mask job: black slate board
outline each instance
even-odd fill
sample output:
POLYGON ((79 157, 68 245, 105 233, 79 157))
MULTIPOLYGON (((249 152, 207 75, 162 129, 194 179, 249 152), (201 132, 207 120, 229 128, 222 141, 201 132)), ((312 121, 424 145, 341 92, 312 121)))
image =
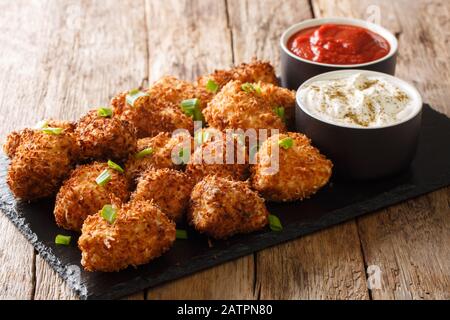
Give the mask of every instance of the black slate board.
MULTIPOLYGON (((310 200, 298 203, 284 204, 268 204, 269 210, 280 217, 284 227, 280 234, 268 230, 248 235, 238 236, 226 241, 215 241, 210 249, 206 238, 189 230, 189 240, 177 240, 174 246, 168 253, 147 265, 129 269, 116 273, 88 273, 81 270, 80 263, 80 253, 73 239, 71 247, 55 246, 54 239, 56 234, 68 234, 68 232, 57 227, 52 213, 54 201, 49 199, 33 203, 20 202, 15 200, 6 184, 5 179, 8 161, 4 155, 0 157, 0 208, 33 245, 38 252, 69 284, 83 299, 95 299, 118 298, 161 283, 179 278, 195 272, 313 232, 441 188, 450 185, 450 119, 425 105, 423 116, 423 126, 417 155, 409 171, 392 179, 367 183, 346 183, 334 181, 310 200)), ((77 234, 72 234, 73 238, 77 240, 77 234)))

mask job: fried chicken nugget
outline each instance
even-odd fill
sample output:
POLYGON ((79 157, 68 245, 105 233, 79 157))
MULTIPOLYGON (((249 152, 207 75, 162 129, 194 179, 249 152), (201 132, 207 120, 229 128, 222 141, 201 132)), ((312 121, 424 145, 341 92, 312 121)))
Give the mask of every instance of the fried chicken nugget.
POLYGON ((129 195, 128 188, 128 181, 124 174, 112 169, 110 169, 106 163, 95 162, 90 164, 80 166, 74 169, 57 194, 54 212, 56 223, 61 227, 68 230, 80 231, 84 221, 88 216, 97 213, 106 204, 111 203, 111 197, 114 197, 123 202, 127 201, 129 195), (96 179, 106 168, 111 176, 110 180, 106 185, 101 186, 96 183, 96 179))
POLYGON ((139 180, 136 190, 132 196, 132 201, 151 200, 172 220, 176 222, 181 222, 189 201, 191 192, 194 185, 192 179, 186 174, 182 172, 170 169, 161 169, 157 170, 150 170, 144 173, 139 180))
POLYGON ((273 84, 260 82, 259 81, 258 85, 261 89, 261 94, 262 98, 268 101, 275 113, 277 113, 284 121, 288 128, 293 128, 295 119, 295 98, 296 92, 285 88, 279 87, 273 84), (279 114, 281 110, 283 114, 279 114))
POLYGON ((248 162, 248 157, 246 153, 246 148, 235 140, 228 142, 225 138, 223 139, 205 142, 201 146, 196 148, 186 168, 186 173, 196 182, 198 182, 208 175, 214 175, 222 177, 228 177, 234 180, 245 180, 248 176, 248 171, 249 167, 248 162), (228 152, 228 150, 233 150, 234 147, 234 153, 228 152), (227 145, 231 143, 233 145, 227 145))
POLYGON ((272 136, 263 143, 257 153, 257 164, 251 168, 252 173, 251 180, 252 188, 256 190, 267 200, 281 202, 300 200, 307 198, 315 193, 321 188, 328 183, 332 173, 332 162, 327 159, 314 147, 310 144, 311 142, 305 135, 297 133, 290 133, 272 136), (275 150, 278 149, 278 171, 274 161, 277 161, 275 150))
POLYGON ((192 193, 188 211, 188 218, 191 224, 198 231, 206 234, 216 239, 221 239, 228 238, 239 233, 250 233, 264 228, 268 223, 268 218, 269 214, 265 205, 264 199, 259 196, 257 192, 251 190, 247 182, 234 181, 214 176, 208 176, 195 186, 192 193))
POLYGON ((231 129, 241 129, 245 130, 252 129, 256 130, 263 129, 277 129, 282 132, 286 132, 286 126, 282 119, 276 114, 271 103, 256 91, 252 92, 243 91, 243 83, 239 81, 231 81, 218 93, 208 105, 203 112, 205 118, 209 125, 220 130, 231 129))
POLYGON ((173 76, 165 76, 160 79, 152 84, 147 91, 148 94, 159 102, 172 104, 176 106, 179 106, 183 100, 198 98, 200 102, 200 108, 203 109, 206 105, 206 100, 202 98, 202 92, 198 90, 194 84, 187 81, 181 80, 173 76))
POLYGON ((215 82, 219 87, 219 89, 223 88, 228 82, 236 80, 244 83, 247 82, 251 83, 258 82, 277 84, 278 82, 273 66, 267 62, 252 59, 251 63, 243 63, 229 70, 217 70, 211 74, 202 76, 197 79, 197 88, 206 88, 208 81, 211 80, 215 82))
POLYGON ((97 110, 91 110, 79 120, 78 124, 75 130, 75 134, 79 151, 80 160, 94 159, 97 160, 104 160, 111 159, 119 161, 127 158, 129 154, 135 152, 137 143, 136 130, 132 123, 112 117, 103 117, 99 115, 97 110))
POLYGON ((76 145, 74 136, 72 130, 62 128, 61 132, 44 131, 43 129, 26 129, 19 133, 13 133, 8 139, 4 147, 11 160, 7 176, 7 182, 11 190, 15 196, 24 200, 33 200, 48 197, 55 194, 65 178, 69 173, 73 163, 76 153, 76 145))
POLYGON ((108 272, 119 271, 129 266, 136 266, 148 263, 170 249, 176 238, 175 224, 156 206, 150 201, 134 201, 121 206, 113 205, 116 210, 116 218, 112 223, 103 218, 101 211, 94 215, 89 216, 85 221, 82 228, 82 233, 77 243, 82 253, 81 263, 86 271, 99 271, 108 272))
POLYGON ((139 176, 149 169, 162 169, 164 168, 177 169, 181 168, 181 164, 174 161, 172 154, 178 154, 183 149, 189 149, 192 145, 192 138, 189 133, 179 133, 174 136, 166 132, 160 132, 157 136, 150 138, 139 139, 138 144, 137 153, 129 156, 128 160, 125 165, 126 173, 131 182, 139 178, 139 176), (143 154, 142 150, 148 150, 147 154, 143 154))
POLYGON ((163 99, 163 94, 153 96, 145 95, 136 99, 132 107, 126 102, 126 97, 130 92, 123 92, 112 99, 111 104, 114 111, 114 117, 130 122, 136 127, 138 138, 153 137, 162 132, 172 132, 177 129, 185 129, 192 133, 194 128, 193 119, 182 112, 180 105, 163 99))
POLYGON ((11 159, 13 158, 18 147, 21 143, 24 136, 24 141, 31 135, 33 131, 43 127, 60 128, 64 129, 66 133, 73 133, 76 124, 72 122, 68 121, 57 120, 49 119, 51 120, 44 121, 39 124, 37 128, 32 129, 28 128, 18 131, 11 132, 7 137, 5 144, 3 145, 3 149, 6 155, 11 159))

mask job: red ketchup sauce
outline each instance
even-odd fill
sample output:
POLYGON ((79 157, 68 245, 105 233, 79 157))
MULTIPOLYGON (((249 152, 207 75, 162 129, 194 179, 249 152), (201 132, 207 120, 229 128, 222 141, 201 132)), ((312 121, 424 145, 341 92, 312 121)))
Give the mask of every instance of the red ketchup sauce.
POLYGON ((359 64, 375 61, 388 55, 390 51, 390 45, 388 41, 378 34, 367 29, 355 26, 345 25, 327 24, 310 28, 304 29, 293 35, 288 42, 288 48, 291 52, 300 57, 308 60, 321 63, 342 65, 359 64))

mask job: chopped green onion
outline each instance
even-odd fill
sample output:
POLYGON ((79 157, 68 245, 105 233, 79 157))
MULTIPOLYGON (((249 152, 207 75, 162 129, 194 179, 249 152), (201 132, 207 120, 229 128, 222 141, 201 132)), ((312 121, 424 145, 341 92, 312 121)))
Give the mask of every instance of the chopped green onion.
POLYGON ((132 89, 126 96, 126 101, 129 106, 134 107, 134 103, 140 98, 149 96, 149 94, 141 91, 138 89, 132 89))
POLYGON ((206 89, 210 92, 212 93, 216 93, 218 91, 219 87, 219 85, 214 81, 215 80, 209 79, 206 85, 206 89))
POLYGON ((121 166, 110 160, 109 159, 107 163, 110 168, 115 170, 121 173, 124 173, 124 169, 121 166))
POLYGON ((280 107, 276 106, 274 109, 275 114, 280 118, 284 121, 283 122, 285 121, 285 108, 281 106, 280 107))
POLYGON ((188 239, 187 231, 186 230, 182 230, 178 229, 176 231, 176 239, 188 239))
POLYGON ((262 94, 262 90, 260 85, 258 84, 254 84, 253 87, 255 91, 258 95, 261 95, 262 94))
POLYGON ((149 147, 147 148, 146 148, 135 154, 135 158, 140 159, 144 158, 145 156, 150 155, 154 153, 154 149, 150 147, 149 147))
POLYGON ((117 213, 117 209, 113 207, 114 206, 108 204, 103 206, 101 213, 102 218, 109 222, 111 225, 116 219, 117 213))
POLYGON ((263 94, 261 88, 259 84, 254 84, 250 83, 246 82, 248 83, 244 83, 241 87, 242 90, 248 93, 252 93, 255 92, 259 95, 263 94))
POLYGON ((66 246, 70 244, 71 240, 71 236, 67 236, 58 234, 55 239, 55 244, 62 245, 66 245, 66 246))
POLYGON ((99 109, 98 107, 97 113, 98 111, 98 116, 103 117, 111 117, 113 113, 111 108, 105 107, 100 107, 99 109))
POLYGON ((282 139, 278 141, 279 146, 285 149, 286 150, 292 147, 293 145, 293 139, 289 137, 282 139))
POLYGON ((281 232, 283 228, 280 220, 277 216, 273 215, 269 215, 269 225, 271 230, 277 232, 281 232))
POLYGON ((184 113, 189 116, 192 117, 194 121, 203 121, 203 115, 199 107, 200 107, 200 100, 196 98, 192 98, 194 99, 189 99, 181 101, 181 108, 184 113))
POLYGON ((112 178, 110 174, 108 169, 106 169, 95 179, 96 183, 100 186, 105 186, 111 179, 112 178))
POLYGON ((41 129, 44 133, 52 135, 58 135, 62 133, 63 129, 64 128, 61 128, 45 127, 41 129))
POLYGON ((208 131, 197 131, 194 136, 195 141, 197 145, 200 145, 209 140, 211 136, 211 133, 208 131))

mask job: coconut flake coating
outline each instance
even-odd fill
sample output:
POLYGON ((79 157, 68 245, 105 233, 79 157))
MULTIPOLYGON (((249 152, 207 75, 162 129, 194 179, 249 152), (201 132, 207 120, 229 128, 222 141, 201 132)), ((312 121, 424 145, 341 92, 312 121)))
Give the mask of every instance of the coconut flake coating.
POLYGON ((11 159, 7 177, 7 182, 11 190, 17 198, 25 200, 33 200, 48 197, 56 194, 63 181, 69 174, 76 156, 76 145, 73 133, 70 129, 65 129, 59 134, 49 134, 37 129, 26 129, 19 133, 14 133, 8 138, 4 148, 11 159))
POLYGON ((311 145, 311 141, 303 134, 295 133, 291 133, 275 135, 266 140, 262 145, 257 153, 257 164, 251 168, 252 173, 251 180, 252 188, 256 190, 267 200, 279 202, 301 200, 311 196, 328 183, 332 173, 332 163, 314 147, 311 145), (270 169, 274 167, 273 162, 276 157, 274 151, 278 147, 279 161, 279 165, 278 172, 274 174, 268 174, 270 169), (279 141, 286 138, 291 138, 293 141, 293 146, 287 150, 278 146, 279 141))
POLYGON ((153 200, 154 204, 158 206, 170 219, 176 222, 181 222, 184 214, 187 208, 193 186, 193 181, 188 175, 182 172, 170 169, 160 169, 158 170, 150 170, 144 173, 139 180, 136 190, 132 196, 132 201, 149 200, 153 200))
POLYGON ((225 239, 239 233, 250 233, 264 228, 268 223, 268 212, 265 205, 264 199, 259 196, 257 192, 251 190, 247 182, 235 181, 214 176, 208 176, 196 185, 192 191, 191 200, 189 205, 188 216, 190 223, 197 231, 204 233, 216 239, 225 239))
POLYGON ((77 242, 82 254, 81 262, 85 270, 109 272, 119 271, 128 267, 145 264, 158 257, 171 248, 176 238, 176 232, 175 225, 159 208, 149 201, 134 201, 117 208, 117 218, 112 224, 103 218, 100 212, 87 218, 82 226, 82 234, 77 242))
POLYGON ((127 201, 129 195, 128 186, 128 181, 124 174, 109 168, 106 163, 95 162, 95 163, 80 166, 73 170, 70 176, 65 182, 57 194, 54 211, 56 222, 59 226, 67 230, 80 231, 84 221, 88 216, 97 213, 106 204, 110 203, 112 197, 118 198, 121 202, 127 201), (95 180, 106 168, 111 175, 111 179, 105 186, 99 186, 95 180))
POLYGON ((252 129, 256 130, 263 129, 277 129, 281 132, 286 132, 286 126, 282 119, 274 112, 274 108, 269 100, 257 92, 247 92, 242 89, 243 83, 239 81, 231 81, 214 97, 203 112, 205 119, 209 125, 220 130, 231 129, 241 129, 245 130, 252 129))
POLYGON ((97 110, 91 110, 79 120, 78 124, 75 130, 75 134, 79 151, 80 160, 94 159, 97 160, 106 160, 111 159, 119 161, 127 158, 129 154, 135 152, 137 142, 135 126, 129 122, 112 117, 100 117, 97 110))
POLYGON ((153 137, 157 135, 161 132, 172 132, 177 129, 185 129, 192 133, 194 126, 193 119, 185 114, 181 109, 180 105, 172 102, 159 99, 158 96, 145 96, 138 98, 131 107, 126 101, 127 92, 123 92, 112 99, 111 103, 114 111, 114 117, 130 122, 136 127, 138 138, 153 137))
POLYGON ((228 142, 224 139, 221 140, 209 141, 196 148, 186 168, 186 173, 192 177, 195 182, 198 182, 208 175, 214 175, 222 177, 227 177, 234 180, 244 180, 248 178, 249 166, 245 146, 241 145, 235 140, 229 142, 233 145, 227 147, 228 142), (228 153, 227 149, 232 151, 234 147, 234 154, 228 153))
POLYGON ((153 153, 139 158, 134 154, 130 155, 125 165, 127 175, 131 181, 136 181, 143 173, 149 169, 161 169, 165 168, 180 169, 182 165, 175 158, 182 148, 188 150, 192 148, 192 137, 186 133, 185 134, 181 133, 174 136, 166 132, 162 132, 152 138, 144 138, 138 140, 138 144, 137 153, 145 149, 149 148, 153 149, 153 153))

